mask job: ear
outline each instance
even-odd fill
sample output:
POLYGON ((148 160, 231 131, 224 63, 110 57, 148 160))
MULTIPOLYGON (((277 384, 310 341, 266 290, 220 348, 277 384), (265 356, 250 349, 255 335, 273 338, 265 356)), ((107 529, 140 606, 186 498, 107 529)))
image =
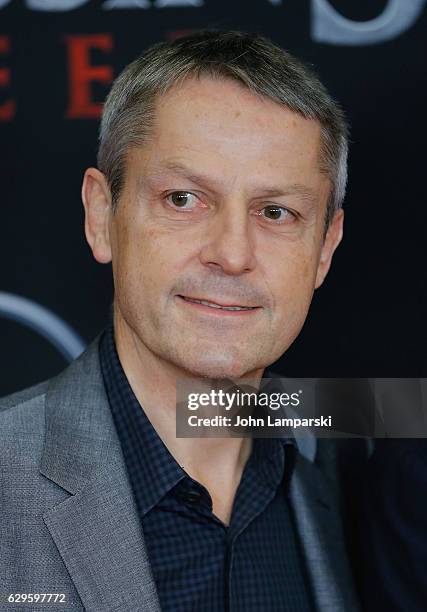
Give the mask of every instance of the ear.
POLYGON ((85 173, 82 188, 82 198, 85 211, 85 233, 87 241, 92 250, 95 259, 100 263, 108 263, 112 260, 109 231, 109 221, 111 213, 111 194, 104 174, 95 168, 88 168, 85 173))
POLYGON ((315 287, 317 289, 323 282, 329 270, 334 252, 341 241, 343 234, 344 211, 340 208, 334 215, 329 225, 326 236, 323 243, 317 271, 315 287))

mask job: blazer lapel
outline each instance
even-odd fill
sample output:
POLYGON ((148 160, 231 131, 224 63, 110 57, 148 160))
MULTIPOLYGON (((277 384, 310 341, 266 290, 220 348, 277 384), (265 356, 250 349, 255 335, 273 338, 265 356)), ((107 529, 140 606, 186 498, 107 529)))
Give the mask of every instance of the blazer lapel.
MULTIPOLYGON (((355 593, 344 542, 339 506, 339 499, 336 479, 331 479, 325 472, 325 465, 328 461, 328 455, 332 448, 333 440, 313 440, 318 446, 316 459, 310 452, 305 456, 300 452, 298 456, 290 487, 290 498, 316 606, 318 612, 356 612, 359 608, 355 593), (321 450, 325 450, 322 469, 319 464, 319 455, 321 450)), ((329 462, 334 460, 329 457, 329 462)))
POLYGON ((69 492, 70 497, 44 513, 44 521, 54 541, 87 612, 127 612, 131 611, 160 612, 160 607, 141 527, 121 448, 105 393, 99 363, 97 338, 84 354, 51 383, 46 400, 46 438, 40 469, 41 473, 69 492))

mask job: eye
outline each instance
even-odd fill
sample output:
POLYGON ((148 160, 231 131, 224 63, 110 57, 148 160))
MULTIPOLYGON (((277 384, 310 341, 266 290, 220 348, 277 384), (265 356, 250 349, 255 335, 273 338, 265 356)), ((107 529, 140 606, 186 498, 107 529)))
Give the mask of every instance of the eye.
POLYGON ((184 191, 175 191, 166 196, 166 201, 174 207, 182 209, 190 209, 195 207, 196 201, 196 196, 190 192, 184 191))
POLYGON ((258 211, 258 214, 263 216, 267 219, 271 221, 275 221, 279 223, 282 223, 286 221, 291 221, 295 219, 296 215, 286 208, 276 205, 269 205, 258 211))

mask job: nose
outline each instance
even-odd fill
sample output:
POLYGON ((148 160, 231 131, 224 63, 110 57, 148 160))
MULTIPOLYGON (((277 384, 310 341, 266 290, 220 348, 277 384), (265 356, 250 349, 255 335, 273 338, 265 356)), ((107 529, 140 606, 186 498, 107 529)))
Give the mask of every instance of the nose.
POLYGON ((255 266, 255 248, 253 230, 246 206, 238 205, 234 202, 218 211, 210 223, 200 255, 200 259, 203 264, 214 269, 220 269, 225 273, 231 275, 239 275, 253 270, 255 266))

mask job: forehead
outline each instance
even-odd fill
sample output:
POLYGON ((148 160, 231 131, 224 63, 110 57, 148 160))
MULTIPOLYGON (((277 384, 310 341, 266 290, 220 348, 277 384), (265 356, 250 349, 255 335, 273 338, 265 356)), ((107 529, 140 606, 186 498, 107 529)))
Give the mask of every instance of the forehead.
POLYGON ((201 172, 214 174, 227 180, 236 180, 240 177, 255 178, 260 175, 268 180, 269 176, 276 178, 278 173, 289 177, 294 182, 315 182, 320 179, 320 126, 318 122, 301 116, 286 107, 267 98, 256 95, 245 86, 230 79, 201 78, 189 78, 174 86, 165 94, 157 99, 155 109, 155 119, 151 136, 141 150, 144 165, 167 166, 170 159, 180 158, 201 172))

